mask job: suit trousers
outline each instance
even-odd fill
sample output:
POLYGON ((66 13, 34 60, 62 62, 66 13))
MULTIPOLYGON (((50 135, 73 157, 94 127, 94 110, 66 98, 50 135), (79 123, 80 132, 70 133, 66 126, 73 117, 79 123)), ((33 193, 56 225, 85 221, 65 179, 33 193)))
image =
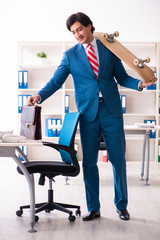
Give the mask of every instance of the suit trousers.
POLYGON ((99 191, 99 175, 97 163, 101 132, 103 135, 106 146, 109 156, 109 160, 111 163, 113 168, 114 184, 114 191, 115 193, 114 202, 118 210, 122 210, 127 208, 128 199, 127 188, 126 170, 125 149, 125 138, 123 126, 123 116, 117 117, 112 116, 108 110, 104 102, 99 102, 99 109, 95 120, 91 122, 83 121, 83 115, 81 116, 80 121, 80 129, 81 139, 83 158, 83 176, 85 185, 86 197, 88 211, 94 210, 99 211, 100 210, 99 191))

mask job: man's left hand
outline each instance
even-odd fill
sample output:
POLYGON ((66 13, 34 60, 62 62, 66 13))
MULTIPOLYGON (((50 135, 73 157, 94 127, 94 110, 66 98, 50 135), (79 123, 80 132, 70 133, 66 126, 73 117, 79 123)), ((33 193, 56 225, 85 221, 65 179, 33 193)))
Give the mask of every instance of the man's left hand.
POLYGON ((150 80, 152 82, 145 82, 143 79, 142 83, 142 87, 144 87, 144 88, 148 86, 150 86, 156 82, 157 80, 157 78, 155 77, 151 77, 150 80))

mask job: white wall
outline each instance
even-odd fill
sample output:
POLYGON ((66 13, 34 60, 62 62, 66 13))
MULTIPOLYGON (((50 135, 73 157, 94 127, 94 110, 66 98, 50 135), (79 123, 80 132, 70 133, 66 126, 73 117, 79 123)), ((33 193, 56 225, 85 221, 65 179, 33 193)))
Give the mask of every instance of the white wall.
POLYGON ((89 15, 92 20, 97 31, 109 32, 110 33, 118 30, 120 33, 119 41, 160 41, 160 33, 159 29, 160 17, 160 0, 86 0, 77 1, 73 0, 4 0, 0 0, 0 114, 0 131, 14 129, 16 124, 17 106, 17 45, 18 41, 51 41, 62 40, 72 41, 74 40, 72 35, 66 28, 65 21, 73 13, 81 11, 89 15))

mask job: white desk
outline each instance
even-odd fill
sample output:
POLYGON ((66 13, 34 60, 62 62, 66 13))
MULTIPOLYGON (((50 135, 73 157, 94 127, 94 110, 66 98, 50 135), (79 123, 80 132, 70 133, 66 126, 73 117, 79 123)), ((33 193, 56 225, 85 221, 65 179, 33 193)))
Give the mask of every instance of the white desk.
POLYGON ((149 176, 149 170, 150 152, 150 130, 154 130, 155 129, 160 130, 160 128, 157 126, 153 127, 155 128, 143 127, 137 127, 134 125, 125 125, 124 128, 125 134, 143 134, 144 136, 143 147, 142 152, 141 169, 141 176, 140 180, 144 180, 143 178, 144 174, 144 168, 145 162, 146 160, 145 172, 145 185, 150 185, 148 184, 149 176))
POLYGON ((26 178, 26 179, 28 183, 30 195, 30 222, 31 230, 30 228, 29 232, 36 232, 35 228, 34 230, 35 218, 35 192, 34 183, 34 179, 33 175, 30 175, 25 167, 17 155, 17 152, 21 155, 24 160, 24 161, 28 161, 28 160, 25 155, 20 148, 20 146, 39 146, 43 146, 42 142, 38 141, 33 141, 35 142, 19 143, 0 143, 0 157, 9 157, 13 158, 16 163, 20 168, 26 178))

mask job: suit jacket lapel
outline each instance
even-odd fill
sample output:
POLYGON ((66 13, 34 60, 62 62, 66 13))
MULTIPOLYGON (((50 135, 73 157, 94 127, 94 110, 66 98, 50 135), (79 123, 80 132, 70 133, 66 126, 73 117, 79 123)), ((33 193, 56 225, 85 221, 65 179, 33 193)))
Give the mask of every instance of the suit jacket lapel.
POLYGON ((98 52, 99 56, 99 65, 98 78, 99 78, 103 68, 104 60, 104 52, 100 42, 98 39, 96 39, 97 43, 98 52))

